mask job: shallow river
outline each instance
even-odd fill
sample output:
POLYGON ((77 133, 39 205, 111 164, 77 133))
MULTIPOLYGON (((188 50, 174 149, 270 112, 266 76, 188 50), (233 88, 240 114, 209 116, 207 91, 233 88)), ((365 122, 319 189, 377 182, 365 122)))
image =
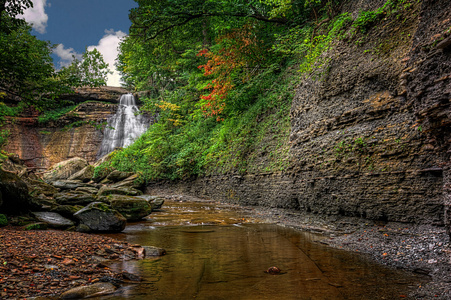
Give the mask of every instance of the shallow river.
POLYGON ((154 212, 147 221, 129 224, 123 234, 108 235, 115 238, 146 246, 156 246, 166 249, 167 255, 158 258, 124 262, 113 264, 112 268, 123 269, 143 277, 143 282, 122 289, 122 295, 102 297, 104 299, 307 299, 403 299, 410 289, 421 285, 421 279, 407 273, 387 268, 371 262, 360 255, 331 248, 319 242, 323 237, 271 224, 260 223, 259 220, 251 218, 238 208, 205 201, 189 202, 167 201, 160 212, 154 212), (271 275, 263 272, 274 265, 283 271, 280 275, 271 275))

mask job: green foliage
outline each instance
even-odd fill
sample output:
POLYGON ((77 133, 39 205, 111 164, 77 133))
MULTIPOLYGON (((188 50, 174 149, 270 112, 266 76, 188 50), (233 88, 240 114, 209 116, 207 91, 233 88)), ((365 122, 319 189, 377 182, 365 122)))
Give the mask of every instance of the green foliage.
POLYGON ((38 122, 41 123, 46 123, 51 121, 55 121, 57 120, 67 113, 74 110, 78 105, 74 105, 70 106, 64 107, 58 109, 45 111, 38 117, 38 122))
POLYGON ((87 86, 94 87, 106 85, 107 75, 111 73, 108 68, 109 65, 105 62, 102 55, 95 47, 91 52, 87 48, 82 56, 82 60, 78 60, 74 56, 71 65, 62 68, 58 73, 58 79, 69 84, 70 86, 75 87, 87 86))
POLYGON ((52 45, 47 41, 40 40, 31 34, 31 27, 22 19, 15 18, 27 8, 32 7, 32 0, 12 0, 10 1, 1 1, 0 7, 0 98, 6 98, 10 101, 16 101, 27 106, 31 106, 40 111, 62 107, 57 98, 62 94, 73 93, 72 87, 84 85, 97 86, 106 84, 107 66, 98 50, 86 51, 83 55, 82 60, 77 62, 76 72, 71 68, 64 69, 57 73, 54 68, 51 56, 54 45, 52 45))
POLYGON ((387 0, 384 5, 373 11, 361 11, 356 19, 353 24, 356 29, 360 30, 361 33, 365 33, 380 20, 387 15, 391 14, 392 10, 395 11, 398 9, 402 10, 403 9, 407 9, 411 7, 413 1, 405 0, 387 0))
MULTIPOLYGON (((51 56, 51 45, 47 42, 41 41, 29 33, 31 29, 28 25, 23 24, 12 30, 0 31, 0 53, 3 53, 0 57, 0 90, 29 99, 34 99, 42 95, 47 89, 49 82, 53 75, 53 68, 51 56)), ((1 22, 10 22, 10 19, 3 18, 1 22)))
POLYGON ((17 106, 15 107, 9 106, 2 102, 0 102, 0 120, 4 119, 3 118, 3 117, 8 116, 13 117, 18 115, 18 114, 22 109, 22 107, 21 106, 17 106))
MULTIPOLYGON (((92 178, 95 182, 99 182, 103 179, 110 173, 114 170, 111 166, 111 164, 110 160, 107 160, 107 161, 98 166, 97 165, 94 169, 94 172, 92 178)), ((110 155, 114 155, 114 152, 110 154, 110 155)))
POLYGON ((44 223, 33 223, 35 224, 30 224, 25 227, 25 230, 44 230, 48 229, 48 224, 44 223))
MULTIPOLYGON (((190 0, 137 0, 139 6, 131 11, 132 25, 129 36, 122 42, 117 66, 129 88, 146 91, 148 96, 143 99, 143 110, 158 114, 158 122, 150 126, 149 130, 132 145, 127 148, 113 152, 111 160, 96 168, 98 176, 112 168, 124 171, 141 172, 146 180, 161 179, 177 179, 208 174, 229 173, 270 172, 283 171, 288 165, 291 102, 299 75, 319 78, 327 72, 328 52, 339 41, 345 41, 377 21, 372 13, 361 14, 354 23, 350 13, 338 14, 341 1, 239 0, 212 1, 190 0)), ((364 138, 349 142, 342 141, 335 149, 338 155, 354 152, 363 153, 369 148, 364 138)), ((379 17, 392 6, 388 4, 375 12, 379 17)))
POLYGON ((31 1, 25 0, 8 1, 7 7, 4 0, 0 5, 0 98, 6 98, 10 101, 17 101, 25 106, 32 105, 37 109, 42 111, 49 108, 53 108, 58 105, 57 99, 59 95, 72 92, 68 84, 56 78, 51 56, 53 45, 46 41, 41 41, 31 34, 31 27, 23 20, 14 18, 26 8, 31 6, 31 1))
POLYGON ((7 143, 9 135, 10 134, 9 130, 5 129, 4 129, 0 131, 0 148, 4 146, 7 143))
POLYGON ((179 89, 167 94, 164 99, 169 103, 178 101, 179 105, 178 111, 185 121, 176 126, 173 121, 173 112, 169 110, 161 111, 159 122, 151 126, 147 132, 132 145, 125 149, 113 153, 110 161, 96 168, 96 172, 100 174, 104 170, 112 167, 123 171, 142 172, 146 180, 161 178, 171 179, 184 178, 206 174, 232 172, 236 170, 243 172, 263 170, 280 171, 287 165, 288 158, 289 111, 295 83, 289 80, 296 71, 292 68, 278 66, 274 65, 237 88, 229 97, 227 103, 233 103, 239 99, 244 103, 248 103, 247 107, 229 108, 229 117, 222 122, 218 122, 213 118, 205 118, 196 106, 191 106, 199 94, 190 93, 190 89, 179 89), (263 152, 269 156, 264 162, 259 161, 263 152), (268 141, 267 136, 273 136, 268 141))
POLYGON ((18 15, 23 14, 24 10, 28 8, 33 7, 33 3, 32 0, 7 0, 9 1, 2 0, 0 3, 0 14, 1 14, 5 13, 11 17, 15 17, 18 15))
POLYGON ((8 221, 6 216, 4 214, 0 214, 0 227, 8 225, 8 221))
POLYGON ((358 16, 353 25, 355 28, 359 29, 362 33, 366 33, 369 28, 386 13, 382 7, 374 11, 364 11, 360 12, 358 16))

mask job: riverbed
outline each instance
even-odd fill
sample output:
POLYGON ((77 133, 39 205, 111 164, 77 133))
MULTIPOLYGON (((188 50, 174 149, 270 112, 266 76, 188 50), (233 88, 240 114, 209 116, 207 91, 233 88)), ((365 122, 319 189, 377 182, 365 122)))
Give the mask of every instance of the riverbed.
POLYGON ((152 213, 145 221, 129 224, 123 233, 109 236, 131 243, 164 248, 168 252, 164 256, 136 261, 115 262, 110 266, 114 269, 123 269, 143 277, 143 282, 121 288, 119 293, 102 299, 286 299, 396 299, 406 297, 410 291, 416 289, 427 280, 424 276, 402 271, 377 264, 360 255, 322 245, 323 236, 305 232, 264 222, 235 206, 226 205, 211 201, 167 201, 161 211, 152 213), (281 270, 280 274, 272 275, 264 271, 274 266, 281 270))

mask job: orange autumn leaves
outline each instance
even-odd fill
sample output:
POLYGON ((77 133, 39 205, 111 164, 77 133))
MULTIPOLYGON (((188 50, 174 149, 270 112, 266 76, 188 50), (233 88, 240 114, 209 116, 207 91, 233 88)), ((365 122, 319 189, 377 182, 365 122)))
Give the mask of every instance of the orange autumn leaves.
POLYGON ((218 122, 224 120, 224 110, 226 107, 226 99, 228 94, 234 87, 234 79, 241 77, 242 81, 246 81, 246 76, 241 72, 243 68, 247 67, 253 62, 252 56, 254 56, 260 51, 257 39, 251 30, 250 26, 246 26, 242 28, 234 30, 224 35, 217 39, 217 43, 222 46, 218 51, 213 51, 205 49, 198 52, 197 56, 203 56, 208 59, 206 63, 197 67, 204 70, 204 76, 211 76, 213 79, 203 88, 209 91, 209 94, 205 94, 201 96, 200 106, 203 114, 207 117, 215 117, 218 122))

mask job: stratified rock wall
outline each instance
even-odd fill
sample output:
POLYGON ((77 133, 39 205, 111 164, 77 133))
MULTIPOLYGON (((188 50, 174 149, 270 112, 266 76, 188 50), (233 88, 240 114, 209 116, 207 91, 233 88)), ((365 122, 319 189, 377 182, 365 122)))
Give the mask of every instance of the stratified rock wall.
MULTIPOLYGON (((92 163, 96 161, 98 152, 103 138, 103 129, 106 125, 107 118, 116 113, 117 107, 117 103, 121 94, 115 92, 107 98, 107 93, 103 92, 100 97, 104 102, 97 101, 83 102, 73 111, 68 113, 56 121, 51 121, 44 124, 40 124, 37 119, 37 113, 32 111, 27 112, 21 116, 13 119, 9 119, 5 128, 11 132, 8 138, 8 144, 3 148, 8 152, 17 153, 27 166, 35 168, 47 168, 54 164, 72 157, 81 157, 92 163), (116 101, 116 104, 110 103, 116 101)), ((92 96, 94 93, 83 92, 92 96)))
MULTIPOLYGON (((451 221, 450 170, 451 116, 450 112, 451 84, 451 7, 447 1, 428 0, 417 4, 410 12, 399 18, 386 18, 356 40, 352 38, 338 42, 322 59, 323 66, 317 69, 315 75, 301 79, 292 105, 291 116, 292 129, 290 138, 292 159, 290 169, 282 174, 227 175, 207 177, 175 184, 155 183, 148 187, 149 192, 158 193, 170 186, 173 190, 242 204, 294 208, 325 215, 350 216, 379 220, 424 223, 440 225, 451 221)), ((386 1, 349 1, 346 9, 355 16, 361 9, 375 9, 386 1)))

